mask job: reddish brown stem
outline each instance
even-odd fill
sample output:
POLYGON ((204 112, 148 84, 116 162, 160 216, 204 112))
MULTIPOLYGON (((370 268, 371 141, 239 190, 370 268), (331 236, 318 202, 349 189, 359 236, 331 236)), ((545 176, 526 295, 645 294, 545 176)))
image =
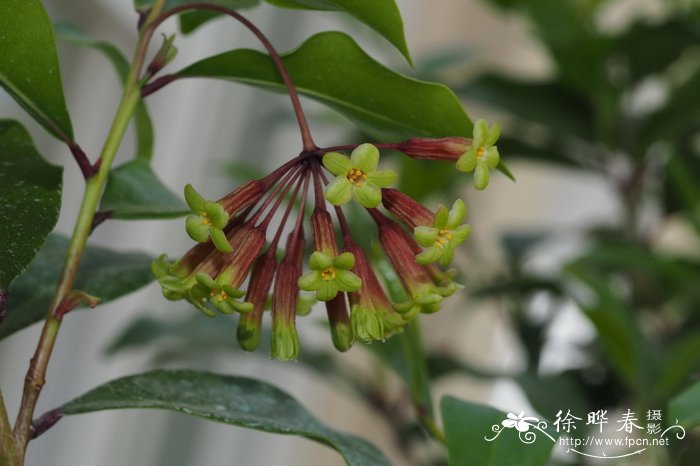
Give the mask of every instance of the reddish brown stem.
MULTIPOLYGON (((154 29, 167 18, 188 10, 209 10, 227 15, 238 21, 251 31, 267 50, 281 77, 289 95, 301 133, 304 152, 312 152, 318 148, 313 140, 298 94, 287 69, 278 53, 264 33, 246 18, 235 11, 217 4, 202 2, 179 6, 171 9, 156 19, 152 25, 154 29)), ((171 76, 165 76, 143 87, 142 95, 148 95, 168 83, 179 78, 171 76)))

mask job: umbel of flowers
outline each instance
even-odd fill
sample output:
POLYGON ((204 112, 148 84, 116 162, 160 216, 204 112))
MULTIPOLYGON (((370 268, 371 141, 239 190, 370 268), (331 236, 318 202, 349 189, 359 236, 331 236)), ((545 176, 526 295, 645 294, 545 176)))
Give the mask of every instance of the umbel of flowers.
MULTIPOLYGON (((186 219, 186 232, 198 243, 179 260, 171 264, 164 255, 154 261, 152 268, 167 299, 187 301, 206 315, 240 313, 237 336, 241 347, 251 352, 259 345, 265 312, 270 306, 272 334, 271 357, 283 360, 296 360, 301 350, 295 322, 297 316, 308 312, 310 297, 325 304, 333 344, 340 351, 347 351, 357 339, 367 342, 382 340, 399 331, 420 313, 432 313, 439 310, 443 301, 461 287, 452 280, 454 272, 442 270, 451 263, 456 249, 470 234, 471 226, 463 224, 467 206, 458 198, 449 209, 442 205, 433 211, 391 186, 396 182, 397 173, 379 168, 380 149, 371 144, 344 146, 351 154, 321 149, 302 153, 261 179, 249 181, 217 201, 206 200, 189 184, 185 189, 185 200, 194 213, 186 219), (351 202, 359 203, 375 223, 383 253, 403 286, 404 298, 392 303, 366 253, 352 235, 342 207, 351 202)), ((473 138, 411 139, 397 144, 381 144, 382 148, 395 149, 413 158, 456 163, 457 169, 475 172, 475 186, 481 190, 488 184, 489 172, 500 163, 495 144, 499 130, 481 120, 476 123, 473 138)))

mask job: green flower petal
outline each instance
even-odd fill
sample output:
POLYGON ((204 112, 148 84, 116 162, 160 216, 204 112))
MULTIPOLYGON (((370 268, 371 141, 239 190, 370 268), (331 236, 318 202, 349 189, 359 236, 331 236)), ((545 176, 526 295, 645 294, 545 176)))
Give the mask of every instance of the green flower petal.
POLYGON ((276 358, 282 361, 293 360, 297 360, 300 350, 300 344, 297 331, 293 324, 289 325, 282 324, 273 328, 271 340, 271 358, 276 358))
POLYGON ((352 167, 350 160, 347 156, 336 152, 329 152, 324 155, 322 160, 323 164, 333 175, 338 176, 345 176, 352 167))
POLYGON ((488 124, 485 119, 479 119, 474 125, 473 133, 473 137, 472 144, 474 148, 478 148, 483 146, 489 135, 489 131, 488 124))
POLYGON ((399 175, 395 172, 390 170, 382 170, 378 171, 368 172, 368 182, 372 183, 381 188, 385 188, 395 183, 399 175))
POLYGON ((193 286, 189 292, 189 297, 193 300, 197 301, 201 301, 210 298, 210 290, 203 286, 198 284, 198 285, 193 286))
POLYGON ((385 338, 383 322, 375 310, 357 305, 352 307, 351 316, 351 324, 353 329, 353 333, 362 341, 369 343, 375 340, 380 340, 381 342, 385 338))
POLYGON ((206 301, 198 300, 190 300, 190 303, 201 312, 205 315, 209 317, 215 317, 216 313, 207 307, 209 306, 206 305, 206 301))
POLYGON ((353 254, 349 252, 346 252, 339 255, 333 262, 333 266, 337 268, 337 269, 341 269, 348 270, 353 268, 355 264, 355 258, 353 254))
POLYGON ((223 288, 224 291, 229 297, 234 298, 241 298, 245 295, 245 291, 235 288, 232 286, 228 285, 224 285, 223 288))
POLYGON ((498 165, 500 160, 500 156, 497 147, 490 147, 487 151, 483 158, 483 160, 490 169, 495 169, 498 165))
POLYGON ((324 196, 331 204, 339 206, 347 203, 352 198, 352 183, 344 176, 340 176, 329 183, 324 190, 324 196))
POLYGON ((193 215, 187 216, 185 228, 187 233, 193 241, 202 242, 206 242, 209 237, 209 230, 208 226, 203 223, 201 217, 193 215))
POLYGON ((341 291, 347 292, 351 292, 359 290, 361 286, 362 282, 360 278, 355 274, 348 270, 342 270, 336 269, 336 277, 334 281, 337 288, 341 291))
POLYGON ((373 208, 378 207, 381 203, 382 196, 380 188, 373 184, 369 183, 366 183, 362 186, 358 187, 354 187, 353 192, 356 198, 360 204, 364 207, 369 208, 373 208))
POLYGON ((233 249, 231 245, 223 231, 223 230, 216 228, 211 228, 209 232, 213 243, 218 250, 225 253, 229 253, 233 251, 233 249))
POLYGON ((436 213, 434 223, 434 227, 438 229, 442 229, 447 225, 448 219, 448 211, 446 207, 442 205, 440 205, 436 213))
POLYGON ((446 225, 447 228, 454 229, 458 227, 463 221, 465 217, 467 212, 467 208, 465 203, 462 199, 457 199, 453 204, 451 209, 449 213, 448 219, 446 225))
POLYGON ((417 303, 423 305, 438 304, 442 302, 444 298, 440 294, 429 292, 416 297, 415 300, 417 303))
POLYGON ((310 257, 309 261, 309 265, 312 270, 320 270, 332 267, 334 262, 332 257, 319 251, 315 251, 310 257))
POLYGON ((465 241, 467 237, 471 234, 472 229, 470 225, 461 225, 461 226, 451 231, 452 235, 452 239, 451 242, 454 242, 455 246, 465 241))
POLYGON ((367 143, 359 145, 352 153, 350 160, 352 166, 368 173, 375 171, 377 167, 379 156, 379 150, 374 145, 367 143))
POLYGON ((500 136, 501 130, 499 123, 494 123, 488 131, 488 135, 485 140, 483 144, 485 147, 493 146, 500 136))
POLYGON ((427 265, 435 262, 439 260, 443 254, 443 249, 434 246, 428 248, 416 256, 416 263, 423 265, 427 265))
POLYGON ((320 288, 322 284, 322 279, 321 274, 318 270, 314 270, 310 272, 301 276, 298 280, 298 284, 299 288, 305 291, 316 291, 320 288))
POLYGON ((466 172, 470 172, 474 170, 476 166, 477 162, 477 155, 476 157, 477 149, 474 147, 472 147, 463 154, 457 161, 456 166, 459 171, 466 172))
POLYGON ((252 303, 248 302, 235 301, 231 304, 237 312, 242 313, 248 313, 252 311, 254 307, 252 303))
POLYGON ((455 251, 454 247, 450 242, 443 247, 441 257, 439 258, 439 262, 441 266, 445 267, 451 264, 453 260, 455 251))
POLYGON ((486 188, 489 182, 490 175, 488 166, 482 162, 477 164, 474 174, 474 180, 476 189, 482 190, 486 188))
POLYGON ((187 184, 184 189, 184 195, 187 205, 194 211, 199 214, 203 211, 206 201, 195 189, 191 184, 187 184))
POLYGON ((335 283, 334 284, 335 280, 325 281, 322 280, 320 287, 317 290, 317 297, 319 301, 328 301, 336 297, 338 293, 338 289, 335 283))
POLYGON ((158 279, 168 276, 172 265, 167 259, 167 254, 161 254, 158 258, 151 262, 151 270, 155 278, 158 279))
POLYGON ((197 283, 208 290, 210 290, 218 288, 218 285, 214 279, 208 275, 202 272, 195 274, 195 278, 197 283))
POLYGON ((229 218, 228 214, 224 210, 223 206, 215 202, 207 201, 205 205, 205 211, 208 217, 211 222, 213 227, 221 229, 225 227, 228 222, 229 218))
POLYGON ((224 314, 232 314, 236 312, 235 309, 229 301, 230 300, 219 301, 216 297, 211 297, 210 301, 214 306, 219 311, 224 314))
POLYGON ((429 247, 433 246, 436 240, 439 233, 438 229, 434 227, 424 226, 420 226, 415 228, 414 229, 414 236, 416 240, 421 246, 425 247, 429 247))

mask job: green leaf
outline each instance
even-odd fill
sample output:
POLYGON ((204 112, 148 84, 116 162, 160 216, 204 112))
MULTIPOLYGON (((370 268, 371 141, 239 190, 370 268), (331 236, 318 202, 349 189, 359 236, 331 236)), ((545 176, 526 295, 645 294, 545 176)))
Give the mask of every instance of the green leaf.
POLYGON ((286 8, 296 8, 329 11, 339 11, 349 14, 373 29, 385 38, 401 52, 410 64, 412 60, 406 42, 403 23, 399 9, 394 0, 374 0, 370 1, 360 0, 265 0, 270 4, 286 8))
POLYGON ((687 428, 695 427, 700 424, 700 382, 693 385, 674 398, 670 400, 667 419, 668 423, 677 420, 682 425, 687 428))
MULTIPOLYGON (((337 32, 324 32, 312 37, 296 50, 285 55, 283 59, 299 92, 322 102, 357 123, 363 130, 380 139, 405 139, 418 136, 438 137, 449 136, 471 137, 472 124, 455 95, 446 86, 416 80, 393 72, 371 58, 347 35, 337 32)), ((285 91, 278 73, 268 55, 252 50, 240 49, 207 58, 188 67, 175 74, 175 78, 204 77, 232 80, 280 91, 285 91)))
POLYGON ((532 444, 524 443, 520 438, 516 429, 503 427, 501 423, 507 418, 505 413, 489 406, 475 404, 450 397, 446 397, 441 400, 441 409, 447 441, 447 447, 450 466, 544 466, 548 461, 559 434, 551 427, 544 428, 544 433, 531 425, 529 432, 537 436, 532 444), (500 433, 493 431, 496 427, 500 428, 500 433), (487 441, 498 434, 492 441, 487 441))
MULTIPOLYGON (((260 3, 260 0, 209 0, 205 3, 223 6, 230 9, 236 10, 244 8, 249 8, 255 6, 260 3)), ((165 2, 161 14, 166 13, 175 8, 190 5, 194 5, 198 3, 203 3, 195 0, 165 0, 165 2)), ((142 14, 149 11, 153 7, 154 0, 133 0, 134 9, 142 14)))
POLYGON ((180 412, 209 420, 268 432, 305 437, 336 449, 350 466, 378 466, 391 464, 380 451, 363 439, 334 431, 316 419, 293 398, 281 390, 267 383, 253 379, 186 370, 159 370, 127 377, 109 382, 62 406, 58 411, 65 415, 72 415, 114 409, 159 409, 180 412))
MULTIPOLYGON (((45 316, 58 280, 68 245, 68 238, 54 234, 49 236, 44 246, 25 272, 10 287, 6 318, 0 329, 0 340, 40 320, 45 316)), ((153 280, 150 270, 150 264, 153 258, 141 253, 121 253, 102 247, 88 246, 85 250, 76 278, 74 287, 87 293, 99 297, 103 303, 130 293, 144 286, 153 280)))
POLYGON ((34 258, 58 219, 61 202, 62 178, 62 168, 49 164, 38 154, 28 133, 18 122, 7 120, 0 120, 0 188, 0 204, 2 208, 2 220, 0 226, 0 291, 4 291, 34 258))
MULTIPOLYGON (((552 130, 566 136, 574 136, 588 140, 593 137, 594 129, 593 109, 587 99, 565 87, 557 81, 525 81, 499 75, 487 75, 482 76, 457 91, 461 95, 465 95, 470 99, 476 99, 495 106, 515 115, 524 121, 541 123, 552 130)), ((499 139, 498 146, 502 149, 502 141, 499 139)), ((502 154, 509 154, 502 150, 502 154)))
POLYGON ((47 14, 39 0, 0 0, 0 45, 0 85, 35 119, 53 135, 63 140, 73 140, 73 131, 71 121, 65 104, 53 31, 47 14))
POLYGON ((638 391, 641 396, 649 397, 653 383, 656 379, 659 368, 659 353, 652 341, 645 337, 626 302, 616 295, 612 288, 611 281, 603 274, 590 268, 582 261, 577 261, 567 266, 567 271, 588 286, 595 294, 594 303, 579 302, 580 307, 595 327, 602 344, 609 354, 630 390, 638 391))
MULTIPOLYGON (((180 25, 180 29, 183 34, 189 34, 211 20, 219 18, 224 15, 210 10, 193 10, 181 14, 179 18, 180 25)), ((221 1, 207 2, 221 5, 236 10, 251 8, 259 5, 260 0, 225 0, 221 1)), ((196 3, 192 1, 178 1, 179 4, 196 3)), ((150 0, 149 4, 153 3, 150 0)))
POLYGON ((123 219, 145 219, 174 218, 187 215, 191 211, 181 199, 165 187, 155 174, 146 160, 137 158, 126 163, 111 171, 106 188, 101 201, 100 210, 112 212, 112 218, 123 219))
POLYGON ((685 49, 695 46, 700 40, 700 31, 685 17, 673 17, 659 23, 638 22, 623 31, 614 41, 612 52, 614 59, 625 67, 630 81, 636 82, 650 75, 663 72, 667 67, 681 58, 685 49))
MULTIPOLYGON (((78 46, 84 46, 93 48, 101 52, 112 64, 122 83, 126 81, 130 66, 129 61, 117 47, 106 41, 96 40, 89 37, 73 25, 66 23, 59 23, 55 25, 56 37, 59 41, 78 46)), ((150 159, 153 153, 154 139, 152 122, 146 106, 144 102, 140 101, 134 112, 134 119, 136 134, 136 156, 145 159, 150 159)))

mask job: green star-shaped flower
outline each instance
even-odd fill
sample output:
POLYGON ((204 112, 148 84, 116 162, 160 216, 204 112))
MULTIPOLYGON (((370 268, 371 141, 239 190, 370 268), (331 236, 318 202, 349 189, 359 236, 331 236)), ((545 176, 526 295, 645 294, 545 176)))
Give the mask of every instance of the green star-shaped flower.
POLYGON ((315 291, 319 301, 327 301, 332 299, 337 295, 339 291, 348 292, 357 291, 361 285, 361 279, 349 270, 354 267, 355 262, 355 258, 353 254, 348 252, 341 254, 334 258, 322 252, 316 251, 310 257, 309 264, 311 271, 299 278, 298 283, 299 288, 306 291, 315 291))
POLYGON ((420 313, 430 314, 439 311, 443 300, 453 294, 464 286, 452 281, 443 286, 431 285, 427 286, 420 290, 413 292, 411 297, 406 302, 394 304, 395 310, 402 315, 405 320, 410 320, 420 313))
POLYGON ((175 301, 176 300, 186 299, 192 287, 195 283, 194 278, 190 275, 181 276, 173 272, 174 265, 168 261, 166 255, 164 253, 151 263, 151 271, 159 283, 163 295, 166 299, 175 301))
POLYGON ((471 231, 471 225, 462 225, 467 209, 464 201, 458 199, 453 204, 452 208, 449 212, 445 206, 440 206, 436 213, 433 226, 419 226, 414 229, 414 234, 417 242, 426 249, 416 256, 416 262, 423 265, 439 261, 440 265, 445 266, 449 265, 452 261, 456 247, 467 239, 471 231))
POLYGON ((244 313, 249 312, 253 309, 253 304, 248 302, 237 301, 245 295, 245 291, 233 287, 223 283, 223 280, 215 280, 209 276, 203 273, 196 273, 195 278, 197 283, 192 288, 190 292, 190 302, 201 311, 207 315, 212 316, 215 314, 205 305, 207 300, 222 313, 227 314, 238 312, 244 313))
POLYGON ((351 154, 351 158, 336 152, 326 153, 323 158, 323 164, 336 177, 324 190, 325 198, 334 205, 342 205, 346 203, 354 196, 362 206, 369 208, 377 207, 382 201, 381 189, 389 186, 395 182, 398 174, 389 170, 377 170, 379 155, 379 150, 371 144, 366 143, 357 147, 351 154))
POLYGON ((499 165, 500 157, 497 147, 494 145, 500 135, 500 126, 496 123, 489 128, 488 124, 485 120, 479 119, 474 126, 472 144, 470 148, 459 158, 456 164, 458 170, 465 172, 469 172, 474 171, 475 187, 480 190, 485 189, 489 182, 490 174, 490 170, 494 169, 499 165))
POLYGON ((185 188, 184 193, 186 202, 195 214, 187 217, 186 222, 186 230, 188 234, 194 241, 201 242, 206 242, 211 237, 213 243, 219 251, 229 253, 233 250, 222 229, 228 224, 229 216, 221 205, 215 202, 206 200, 196 191, 192 185, 188 184, 185 188))

